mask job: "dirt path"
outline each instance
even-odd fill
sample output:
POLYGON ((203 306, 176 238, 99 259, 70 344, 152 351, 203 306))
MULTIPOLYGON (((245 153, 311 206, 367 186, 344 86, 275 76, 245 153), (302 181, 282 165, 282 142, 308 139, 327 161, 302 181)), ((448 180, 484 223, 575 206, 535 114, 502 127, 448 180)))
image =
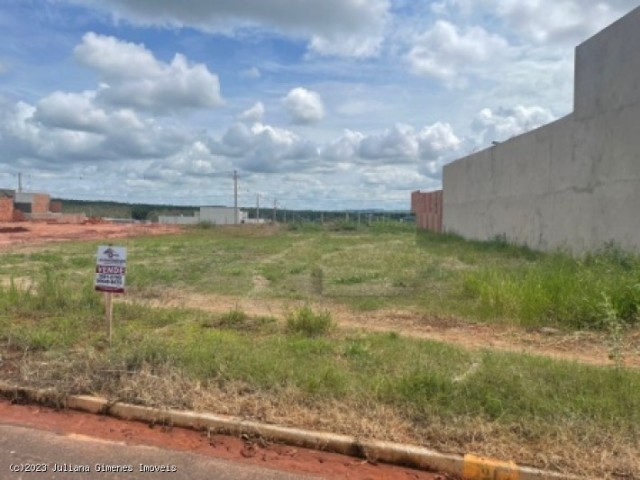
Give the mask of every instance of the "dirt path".
MULTIPOLYGON (((336 321, 342 327, 371 332, 383 332, 394 331, 406 336, 446 342, 474 350, 493 349, 502 351, 540 355, 594 365, 615 365, 610 356, 611 350, 607 334, 600 332, 564 332, 553 329, 531 330, 515 327, 485 324, 471 324, 448 318, 431 317, 408 311, 386 310, 371 312, 354 312, 341 306, 312 305, 316 310, 328 309, 336 321)), ((237 308, 253 316, 271 316, 281 319, 290 311, 304 304, 299 301, 284 301, 260 298, 254 295, 243 297, 191 294, 183 292, 166 294, 163 299, 150 302, 155 306, 186 307, 200 309, 216 313, 224 313, 237 308)), ((640 331, 634 330, 626 334, 621 346, 623 365, 630 367, 640 367, 640 331)))
POLYGON ((73 411, 62 411, 40 406, 16 405, 0 398, 0 423, 12 425, 28 426, 54 432, 60 435, 79 435, 136 445, 146 445, 178 451, 187 451, 197 454, 294 473, 318 476, 323 479, 336 479, 370 480, 383 478, 389 480, 446 480, 451 477, 381 464, 372 464, 356 458, 266 442, 258 439, 240 438, 199 432, 178 428, 151 427, 146 424, 73 411))

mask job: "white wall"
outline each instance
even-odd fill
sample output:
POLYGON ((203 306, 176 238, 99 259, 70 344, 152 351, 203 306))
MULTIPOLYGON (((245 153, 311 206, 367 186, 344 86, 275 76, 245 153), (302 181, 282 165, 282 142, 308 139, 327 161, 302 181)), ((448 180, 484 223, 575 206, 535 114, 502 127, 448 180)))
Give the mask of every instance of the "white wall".
MULTIPOLYGON (((235 224, 235 209, 232 207, 200 207, 200 220, 203 222, 209 222, 218 225, 231 225, 235 224)), ((238 223, 243 223, 247 218, 247 213, 239 209, 238 210, 238 223)))

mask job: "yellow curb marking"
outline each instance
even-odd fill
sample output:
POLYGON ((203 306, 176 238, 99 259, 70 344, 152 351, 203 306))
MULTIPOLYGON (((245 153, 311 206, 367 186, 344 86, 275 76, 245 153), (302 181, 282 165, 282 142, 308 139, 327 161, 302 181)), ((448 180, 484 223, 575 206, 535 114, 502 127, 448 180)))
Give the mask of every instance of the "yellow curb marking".
POLYGON ((471 454, 464 455, 463 480, 519 480, 519 470, 516 464, 512 462, 503 462, 491 459, 475 456, 471 454))

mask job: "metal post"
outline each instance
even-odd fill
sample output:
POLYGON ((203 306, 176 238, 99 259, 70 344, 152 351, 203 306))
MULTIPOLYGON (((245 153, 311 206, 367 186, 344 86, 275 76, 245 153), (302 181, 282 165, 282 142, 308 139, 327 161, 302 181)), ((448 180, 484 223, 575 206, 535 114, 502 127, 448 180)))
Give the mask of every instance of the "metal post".
POLYGON ((233 177, 234 181, 234 223, 236 226, 239 222, 238 209, 238 187, 237 189, 238 177, 237 172, 235 169, 234 171, 233 177))

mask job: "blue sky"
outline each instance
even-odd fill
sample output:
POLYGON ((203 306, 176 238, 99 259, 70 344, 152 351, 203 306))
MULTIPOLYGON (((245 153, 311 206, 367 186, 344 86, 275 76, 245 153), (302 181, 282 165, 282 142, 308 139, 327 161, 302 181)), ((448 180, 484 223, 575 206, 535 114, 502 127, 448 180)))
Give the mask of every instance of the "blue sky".
POLYGON ((295 209, 408 208, 410 190, 433 190, 441 185, 442 166, 462 156, 554 120, 572 111, 574 47, 638 5, 634 0, 522 0, 2 0, 0 14, 0 187, 16 187, 19 172, 25 188, 67 198, 182 204, 233 204, 232 171, 240 174, 240 205, 254 205, 258 194, 264 203, 295 209))

